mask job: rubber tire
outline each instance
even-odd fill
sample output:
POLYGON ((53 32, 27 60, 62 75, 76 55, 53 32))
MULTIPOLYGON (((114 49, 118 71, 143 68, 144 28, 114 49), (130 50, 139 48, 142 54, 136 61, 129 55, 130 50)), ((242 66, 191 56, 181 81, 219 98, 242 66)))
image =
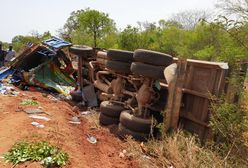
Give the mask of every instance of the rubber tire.
POLYGON ((90 47, 86 47, 82 48, 82 47, 73 46, 69 48, 69 52, 70 52, 76 55, 80 56, 84 54, 84 56, 88 57, 93 54, 93 49, 90 47))
POLYGON ((120 50, 111 49, 107 51, 107 56, 109 60, 124 62, 129 63, 133 62, 134 58, 133 60, 133 56, 134 52, 122 50, 120 50))
POLYGON ((103 126, 113 125, 113 124, 117 125, 119 122, 119 118, 114 118, 107 116, 102 113, 100 113, 99 120, 100 124, 105 125, 103 126))
POLYGON ((101 101, 100 108, 100 112, 107 116, 115 118, 119 118, 122 111, 126 109, 122 106, 110 103, 109 101, 103 101, 102 103, 101 101))
POLYGON ((147 77, 154 79, 165 79, 164 75, 163 71, 164 72, 165 67, 159 66, 155 66, 142 63, 137 62, 133 62, 131 65, 131 72, 135 74, 147 77))
POLYGON ((167 66, 171 64, 173 60, 173 57, 170 55, 159 52, 151 51, 150 50, 138 49, 139 50, 135 50, 134 55, 134 60, 138 62, 141 62, 154 65, 163 66, 167 66))
POLYGON ((120 116, 120 123, 125 127, 131 130, 136 132, 145 133, 149 134, 151 130, 152 121, 150 117, 150 119, 145 119, 137 117, 129 113, 132 111, 128 110, 125 110, 127 111, 123 111, 120 116))
POLYGON ((149 139, 149 134, 141 133, 133 131, 127 128, 120 123, 119 122, 118 129, 118 134, 122 136, 131 135, 134 139, 142 141, 147 141, 148 137, 149 139))
POLYGON ((106 67, 116 72, 128 74, 131 72, 130 69, 131 64, 129 63, 122 62, 118 61, 114 61, 108 60, 106 64, 106 67))

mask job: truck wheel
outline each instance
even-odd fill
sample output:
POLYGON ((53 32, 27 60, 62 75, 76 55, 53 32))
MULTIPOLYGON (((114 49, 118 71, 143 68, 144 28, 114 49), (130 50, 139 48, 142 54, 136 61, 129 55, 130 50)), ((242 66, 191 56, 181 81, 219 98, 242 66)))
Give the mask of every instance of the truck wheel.
POLYGON ((84 54, 85 58, 86 58, 90 57, 93 53, 93 49, 90 47, 85 47, 73 46, 69 48, 69 52, 71 52, 71 53, 79 56, 83 54, 84 54))
POLYGON ((131 72, 135 74, 140 75, 151 78, 156 79, 164 79, 164 75, 163 70, 164 72, 165 67, 159 66, 155 66, 142 63, 137 62, 133 62, 131 65, 131 72))
POLYGON ((130 135, 137 140, 143 141, 147 141, 147 140, 149 136, 149 134, 141 133, 133 131, 127 128, 120 123, 119 122, 118 129, 118 134, 123 137, 124 136, 130 135))
POLYGON ((151 118, 147 119, 137 117, 129 113, 132 111, 128 110, 125 110, 127 111, 123 111, 120 116, 120 122, 122 125, 130 130, 137 132, 149 134, 151 132, 152 120, 151 118))
POLYGON ((107 126, 108 125, 118 124, 119 122, 119 118, 114 118, 107 116, 102 113, 100 113, 99 120, 100 124, 107 126))
POLYGON ((136 50, 135 49, 134 56, 134 60, 138 62, 141 62, 154 65, 163 66, 167 66, 171 64, 173 60, 173 57, 167 54, 162 53, 148 50, 140 49, 136 50))
POLYGON ((100 105, 100 112, 107 116, 117 118, 119 118, 120 114, 125 108, 123 106, 115 104, 113 104, 108 101, 103 101, 100 105))
POLYGON ((122 62, 118 61, 114 61, 108 60, 106 64, 106 67, 114 71, 121 73, 129 74, 130 72, 130 68, 131 64, 129 63, 122 62))
POLYGON ((107 55, 108 59, 115 61, 125 62, 129 63, 133 62, 133 52, 130 51, 120 50, 111 49, 107 51, 107 55))

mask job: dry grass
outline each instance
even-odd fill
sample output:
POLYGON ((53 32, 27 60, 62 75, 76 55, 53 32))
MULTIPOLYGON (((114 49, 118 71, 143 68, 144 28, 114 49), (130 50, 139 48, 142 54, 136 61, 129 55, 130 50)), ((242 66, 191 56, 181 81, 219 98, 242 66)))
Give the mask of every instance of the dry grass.
MULTIPOLYGON (((247 88, 243 95, 243 99, 242 100, 244 101, 241 101, 241 105, 245 110, 247 114, 248 112, 248 86, 247 88)), ((248 132, 244 132, 243 135, 245 141, 244 143, 244 147, 245 145, 248 150, 248 132)), ((246 117, 245 122, 244 122, 247 128, 248 126, 248 117, 246 117)), ((248 114, 245 115, 248 116, 248 114)), ((248 84, 248 81, 247 82, 248 84)))
POLYGON ((154 140, 150 140, 150 141, 144 144, 136 142, 130 138, 127 138, 127 142, 130 148, 128 149, 129 156, 133 157, 138 160, 142 168, 187 168, 191 167, 198 168, 212 168, 231 167, 216 154, 210 150, 204 148, 197 144, 195 137, 191 136, 186 136, 180 131, 171 136, 165 137, 163 141, 154 140))

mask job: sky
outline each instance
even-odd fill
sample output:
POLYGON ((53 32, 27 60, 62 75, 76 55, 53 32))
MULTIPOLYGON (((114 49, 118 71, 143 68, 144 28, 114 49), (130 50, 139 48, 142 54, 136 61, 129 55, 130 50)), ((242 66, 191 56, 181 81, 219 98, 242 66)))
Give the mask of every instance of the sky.
POLYGON ((1 7, 0 10, 0 41, 6 42, 10 42, 13 37, 17 35, 27 35, 34 31, 41 33, 47 31, 51 31, 52 35, 56 35, 59 28, 62 28, 70 14, 73 11, 81 9, 89 8, 98 10, 109 14, 109 17, 115 21, 117 28, 122 29, 129 25, 136 26, 138 21, 145 22, 143 21, 156 22, 162 19, 168 19, 173 14, 187 10, 210 10, 214 8, 215 0, 0 0, 1 7))

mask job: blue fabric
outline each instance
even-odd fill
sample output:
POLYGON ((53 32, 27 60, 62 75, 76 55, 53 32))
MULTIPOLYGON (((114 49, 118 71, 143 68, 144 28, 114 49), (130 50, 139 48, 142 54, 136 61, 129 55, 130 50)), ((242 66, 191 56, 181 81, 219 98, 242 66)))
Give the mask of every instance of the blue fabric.
POLYGON ((6 78, 10 75, 13 74, 14 71, 11 69, 7 67, 4 67, 0 69, 0 81, 1 81, 6 78))

